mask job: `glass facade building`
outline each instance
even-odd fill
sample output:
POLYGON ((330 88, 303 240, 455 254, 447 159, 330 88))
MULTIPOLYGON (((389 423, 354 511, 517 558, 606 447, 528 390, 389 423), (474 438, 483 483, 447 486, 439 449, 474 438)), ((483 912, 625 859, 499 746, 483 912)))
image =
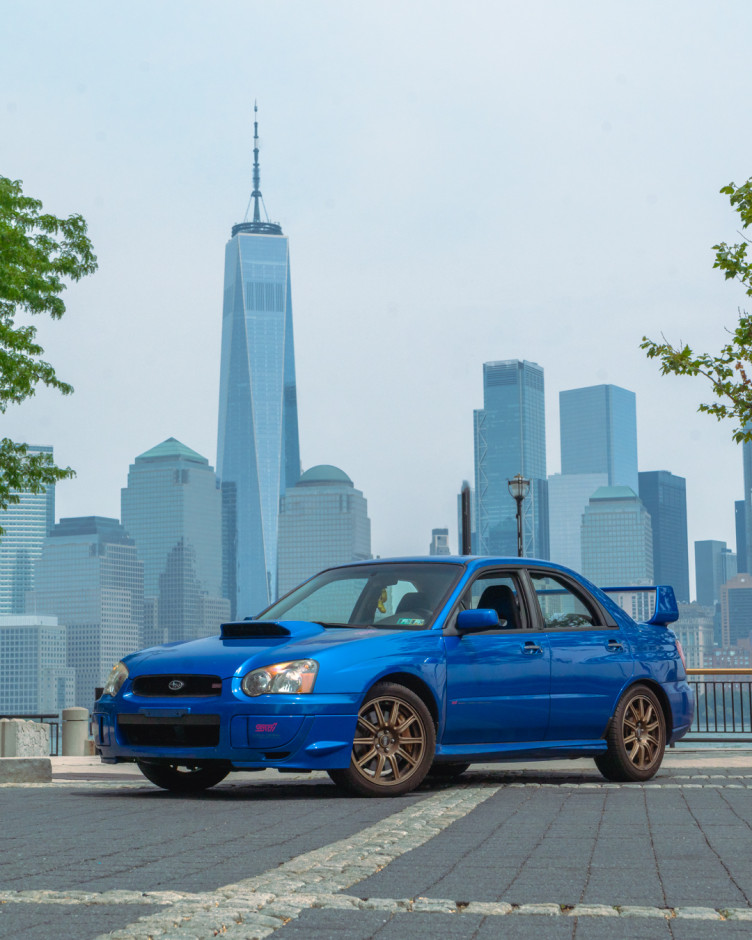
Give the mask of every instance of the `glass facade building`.
POLYGON ((653 584, 653 570, 652 526, 650 516, 635 492, 626 486, 601 487, 591 497, 583 515, 582 532, 582 574, 601 587, 610 587, 653 584))
POLYGON ((735 507, 735 529, 737 564, 739 573, 749 573, 749 567, 747 559, 746 513, 746 507, 745 500, 737 500, 734 505, 735 507))
POLYGON ((0 615, 0 715, 22 715, 49 714, 74 705, 75 689, 75 671, 67 665, 67 636, 65 626, 58 624, 57 618, 31 615, 0 615))
POLYGON ((725 650, 741 641, 746 645, 752 641, 752 576, 746 573, 741 573, 734 576, 720 587, 721 627, 722 645, 725 650))
POLYGON ((695 569, 697 602, 701 605, 711 607, 720 601, 720 592, 721 586, 737 574, 737 557, 727 546, 726 541, 716 540, 703 540, 694 542, 695 554, 695 569))
POLYGON ((667 471, 639 472, 639 496, 651 517, 653 536, 653 554, 654 576, 656 583, 672 585, 678 602, 688 603, 690 599, 686 491, 686 480, 667 471))
POLYGON ((367 514, 367 501, 360 490, 355 489, 351 479, 339 468, 321 464, 306 471, 295 485, 287 490, 280 500, 278 586, 279 594, 283 595, 303 581, 325 568, 349 562, 371 559, 370 521, 367 514))
POLYGON ((599 385, 560 392, 561 474, 578 474, 607 473, 609 486, 628 486, 636 493, 639 487, 638 476, 636 416, 636 399, 634 393, 614 385, 599 385))
POLYGON ((230 602, 223 599, 222 544, 222 502, 217 477, 207 459, 175 439, 170 438, 136 458, 129 470, 127 487, 121 490, 122 524, 135 543, 144 568, 144 592, 147 603, 143 641, 145 645, 191 639, 217 633, 221 621, 230 619, 230 602))
POLYGON ((523 546, 525 557, 549 558, 545 431, 544 373, 540 366, 529 361, 508 360, 483 363, 484 407, 474 411, 475 488, 478 554, 517 556, 516 502, 509 493, 508 482, 518 473, 530 481, 529 494, 522 504, 523 546))
POLYGON ((259 220, 258 145, 254 148, 254 220, 234 225, 225 253, 224 294, 221 357, 217 471, 222 483, 224 527, 223 536, 224 592, 232 601, 232 615, 241 618, 260 612, 274 598, 277 581, 277 543, 280 496, 300 478, 300 466, 289 253, 289 244, 279 225, 259 220))
POLYGON ((448 544, 449 538, 449 532, 448 528, 433 528, 432 535, 429 547, 429 556, 436 556, 440 555, 445 556, 450 555, 451 551, 448 544))
POLYGON ((550 560, 578 571, 582 570, 581 530, 583 514, 591 496, 601 487, 608 484, 607 473, 594 473, 592 474, 555 474, 548 477, 550 560))
MULTIPOLYGON (((10 505, 0 513, 0 525, 3 531, 0 537, 0 615, 21 614, 25 612, 25 594, 33 588, 34 563, 41 553, 44 540, 55 523, 55 489, 53 485, 46 488, 45 492, 37 494, 26 492, 16 493, 19 499, 18 503, 10 505)), ((53 447, 29 445, 27 449, 28 454, 53 453, 53 447)))
POLYGON ((61 519, 48 536, 35 566, 35 587, 28 599, 28 608, 38 614, 57 617, 67 630, 67 665, 76 670, 75 705, 92 709, 95 698, 95 689, 102 686, 113 665, 126 654, 140 648, 143 613, 143 564, 138 558, 135 544, 116 519, 93 516, 61 519))

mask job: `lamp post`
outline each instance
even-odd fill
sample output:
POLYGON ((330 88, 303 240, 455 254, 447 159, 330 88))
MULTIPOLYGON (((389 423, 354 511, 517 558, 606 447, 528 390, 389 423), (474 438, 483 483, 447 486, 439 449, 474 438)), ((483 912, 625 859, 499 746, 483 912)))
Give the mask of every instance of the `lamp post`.
POLYGON ((510 493, 516 502, 517 540, 517 553, 518 557, 523 557, 522 520, 522 503, 528 494, 530 485, 530 481, 526 479, 519 473, 510 480, 508 480, 508 488, 510 493))

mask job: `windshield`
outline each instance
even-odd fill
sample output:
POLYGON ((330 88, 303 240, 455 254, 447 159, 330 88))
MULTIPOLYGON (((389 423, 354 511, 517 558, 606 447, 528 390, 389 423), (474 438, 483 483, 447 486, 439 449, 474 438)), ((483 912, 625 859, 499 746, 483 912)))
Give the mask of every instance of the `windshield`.
POLYGON ((293 591, 259 615, 256 619, 275 620, 307 620, 333 627, 369 627, 411 630, 425 630, 432 622, 463 570, 461 565, 440 563, 384 563, 331 569, 323 572, 293 591))

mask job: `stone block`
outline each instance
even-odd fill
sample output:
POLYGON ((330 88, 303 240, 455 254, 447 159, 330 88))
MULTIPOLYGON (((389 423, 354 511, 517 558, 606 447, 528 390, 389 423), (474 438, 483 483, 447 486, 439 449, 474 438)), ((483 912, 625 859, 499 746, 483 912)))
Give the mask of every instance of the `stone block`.
POLYGON ((7 783, 45 783, 52 781, 51 761, 49 757, 0 757, 0 784, 7 783))
POLYGON ((17 719, 0 719, 0 757, 49 757, 49 725, 29 720, 17 719))

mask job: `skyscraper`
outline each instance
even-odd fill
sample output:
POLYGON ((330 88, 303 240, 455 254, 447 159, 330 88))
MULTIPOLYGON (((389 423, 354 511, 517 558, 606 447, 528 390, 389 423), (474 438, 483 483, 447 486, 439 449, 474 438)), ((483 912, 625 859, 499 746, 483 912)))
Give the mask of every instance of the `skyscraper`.
POLYGON ((478 537, 478 553, 484 554, 515 556, 517 552, 516 503, 509 492, 508 481, 520 473, 531 482, 529 493, 523 503, 523 546, 526 557, 549 558, 545 433, 544 375, 542 367, 529 361, 507 360, 483 363, 484 408, 474 412, 476 522, 478 537))
POLYGON ((288 239, 278 224, 261 220, 258 124, 254 120, 253 219, 234 225, 226 247, 220 383, 217 472, 222 484, 223 510, 223 573, 224 595, 232 600, 232 616, 244 617, 258 613, 274 596, 277 580, 277 546, 279 500, 286 488, 295 485, 300 475, 300 465, 288 239))
POLYGON ((300 478, 296 485, 288 489, 280 499, 278 584, 280 596, 321 570, 334 565, 371 559, 370 522, 367 513, 367 501, 344 471, 330 465, 320 465, 309 469, 300 478))
POLYGON ((654 578, 657 584, 667 584, 673 586, 677 602, 689 603, 689 576, 686 497, 686 480, 667 471, 639 472, 639 496, 649 513, 652 521, 654 578))
POLYGON ((49 714, 74 705, 75 693, 75 670, 67 665, 66 626, 59 625, 56 617, 29 615, 0 615, 0 714, 49 714))
POLYGON ((607 473, 609 486, 628 486, 636 493, 638 489, 636 412, 635 393, 614 385, 599 385, 560 392, 560 422, 562 474, 578 474, 607 473))
POLYGON ((433 556, 440 555, 450 555, 451 553, 448 542, 448 528, 433 528, 429 551, 429 555, 433 556))
MULTIPOLYGON (((54 525, 55 505, 55 488, 52 484, 44 492, 37 494, 26 492, 16 493, 20 502, 10 505, 0 513, 0 525, 3 531, 0 537, 0 615, 21 614, 25 612, 25 594, 33 588, 34 562, 40 555, 45 537, 54 525)), ((28 445, 27 454, 53 453, 53 447, 28 445)))
POLYGON ((601 487, 591 497, 583 515, 582 530, 582 573, 600 587, 652 584, 653 580, 652 526, 650 516, 636 493, 626 486, 601 487))
POLYGON ((207 459, 175 439, 170 438, 137 457, 129 470, 127 487, 121 490, 122 523, 127 532, 135 541, 138 554, 144 565, 144 589, 147 610, 144 645, 190 639, 218 632, 219 624, 230 617, 230 603, 222 600, 222 504, 217 478, 207 459))
POLYGON ((737 559, 735 554, 729 550, 725 541, 717 540, 702 540, 694 542, 695 552, 696 586, 697 601, 700 605, 711 607, 720 600, 720 587, 737 574, 737 559))
POLYGON ((38 614, 57 617, 67 629, 67 664, 76 670, 76 705, 86 707, 93 706, 96 688, 102 686, 113 665, 126 654, 139 648, 143 613, 143 565, 137 557, 135 544, 117 520, 95 516, 61 519, 48 536, 35 566, 35 587, 29 598, 29 608, 38 614))
MULTIPOLYGON (((742 560, 746 562, 746 567, 752 567, 752 442, 744 442, 742 446, 744 501, 745 505, 744 522, 745 549, 742 560)), ((737 533, 739 528, 737 523, 737 533)))
POLYGON ((607 473, 584 474, 553 474, 548 477, 549 524, 550 540, 550 560, 580 571, 582 567, 581 532, 583 514, 590 498, 600 487, 607 486, 607 473))
POLYGON ((735 501, 735 531, 736 543, 737 565, 739 573, 749 573, 749 568, 747 560, 746 514, 746 508, 745 499, 735 501))

